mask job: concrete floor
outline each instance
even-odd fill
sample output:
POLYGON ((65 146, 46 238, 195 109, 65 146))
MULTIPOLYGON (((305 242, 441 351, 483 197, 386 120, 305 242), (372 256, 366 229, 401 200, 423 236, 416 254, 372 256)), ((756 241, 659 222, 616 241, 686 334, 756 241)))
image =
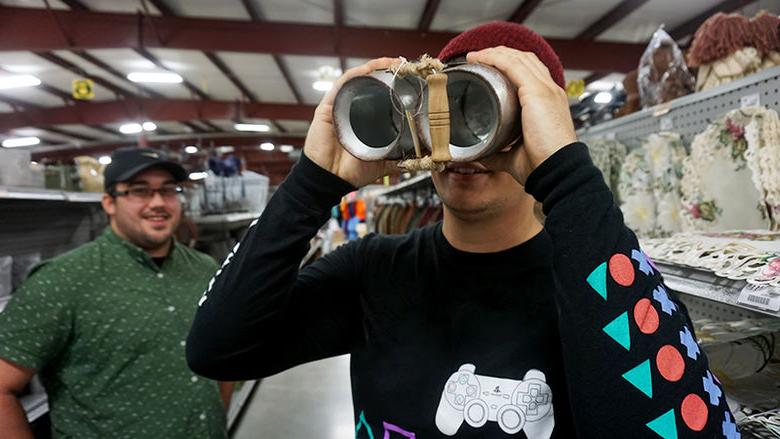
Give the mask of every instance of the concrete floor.
POLYGON ((258 385, 232 437, 234 439, 280 439, 303 438, 340 439, 354 437, 354 424, 349 373, 349 356, 346 355, 302 365, 279 374, 262 380, 258 385))

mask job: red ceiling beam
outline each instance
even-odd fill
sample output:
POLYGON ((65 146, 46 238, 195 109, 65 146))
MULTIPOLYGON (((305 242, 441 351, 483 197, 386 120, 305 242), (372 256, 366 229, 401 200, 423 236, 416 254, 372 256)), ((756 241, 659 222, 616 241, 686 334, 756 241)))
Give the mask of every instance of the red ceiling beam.
POLYGON ((205 100, 157 99, 130 98, 119 101, 81 103, 60 107, 34 109, 20 112, 0 113, 0 132, 28 126, 39 127, 64 124, 100 124, 147 119, 158 121, 186 121, 204 119, 232 119, 238 114, 248 118, 288 119, 297 120, 311 120, 314 110, 314 106, 294 104, 264 103, 244 103, 238 104, 234 102, 205 100))
POLYGON ((519 23, 523 23, 533 12, 542 2, 544 0, 523 0, 523 1, 514 12, 508 20, 519 23))
MULTIPOLYGON (((337 48, 334 26, 272 22, 258 22, 176 17, 147 17, 141 21, 133 14, 78 11, 74 12, 5 7, 0 7, 0 51, 44 51, 74 49, 162 47, 197 50, 356 57, 371 58, 390 55, 401 55, 414 59, 422 53, 437 53, 456 33, 357 27, 344 27, 339 30, 339 43, 337 48), (50 14, 56 14, 73 43, 72 47, 65 39, 50 14), (163 41, 152 30, 149 21, 153 21, 163 41)), ((612 71, 626 71, 634 68, 645 47, 640 44, 557 39, 551 38, 549 42, 560 56, 566 68, 585 70, 612 71)))
POLYGON ((649 0, 623 0, 587 28, 579 33, 575 38, 579 39, 590 40, 594 39, 647 2, 649 0))

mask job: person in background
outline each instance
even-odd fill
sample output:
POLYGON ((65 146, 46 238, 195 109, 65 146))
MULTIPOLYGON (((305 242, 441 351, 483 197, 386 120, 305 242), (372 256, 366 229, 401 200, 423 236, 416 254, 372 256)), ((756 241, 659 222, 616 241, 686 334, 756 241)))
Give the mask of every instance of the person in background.
POLYGON ((186 335, 195 312, 197 296, 218 267, 212 258, 176 242, 173 237, 182 213, 180 183, 189 178, 185 169, 157 150, 146 148, 121 148, 112 153, 112 161, 106 169, 102 206, 110 220, 110 226, 92 242, 37 266, 13 296, 5 311, 0 314, 0 437, 13 439, 31 437, 25 414, 17 396, 35 374, 39 373, 48 395, 53 438, 226 438, 226 411, 232 383, 217 383, 194 375, 188 368, 184 356, 186 335))
POLYGON ((298 268, 310 239, 327 220, 330 209, 345 193, 371 183, 397 166, 390 162, 361 162, 344 150, 335 136, 331 113, 336 91, 347 79, 390 67, 393 59, 378 59, 346 72, 316 109, 300 161, 277 190, 260 217, 225 262, 201 300, 188 340, 187 359, 194 372, 216 379, 243 379, 267 376, 306 362, 349 352, 356 437, 487 438, 739 438, 738 433, 721 388, 696 340, 686 308, 664 286, 662 276, 641 250, 635 234, 628 229, 599 170, 593 165, 586 145, 577 141, 564 88, 563 69, 556 53, 542 37, 517 23, 493 22, 467 31, 451 40, 438 55, 445 62, 460 58, 495 67, 517 87, 523 143, 475 163, 449 163, 444 171, 431 174, 444 208, 443 222, 401 236, 371 235, 343 246, 302 269, 298 268), (543 203, 544 225, 533 215, 536 201, 543 203))

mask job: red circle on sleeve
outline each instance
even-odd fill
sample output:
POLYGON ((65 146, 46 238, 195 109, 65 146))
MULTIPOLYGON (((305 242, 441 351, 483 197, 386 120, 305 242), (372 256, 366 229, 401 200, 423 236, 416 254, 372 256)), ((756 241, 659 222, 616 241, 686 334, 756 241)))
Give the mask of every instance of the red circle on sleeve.
POLYGON ((667 380, 671 382, 676 382, 682 377, 685 368, 685 364, 681 354, 676 348, 670 345, 665 345, 659 349, 656 358, 656 365, 661 375, 667 380))
POLYGON ((702 431, 707 423, 708 413, 708 409, 702 398, 695 394, 689 394, 684 399, 681 406, 682 417, 686 425, 693 431, 702 431))
POLYGON ((611 275, 615 282, 622 286, 628 287, 633 284, 635 277, 634 267, 630 259, 624 254, 617 253, 610 258, 609 263, 609 270, 611 275))
POLYGON ((634 309, 634 319, 640 331, 645 334, 652 334, 659 328, 659 316, 651 301, 647 298, 643 298, 636 303, 634 309))

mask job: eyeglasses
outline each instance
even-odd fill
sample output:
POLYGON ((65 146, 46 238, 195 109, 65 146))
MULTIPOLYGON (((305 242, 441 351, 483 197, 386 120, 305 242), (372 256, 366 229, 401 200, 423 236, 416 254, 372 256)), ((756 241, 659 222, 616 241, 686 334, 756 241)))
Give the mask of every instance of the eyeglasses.
POLYGON ((115 190, 110 194, 115 197, 120 196, 127 196, 134 199, 147 201, 152 199, 156 193, 159 193, 162 198, 167 200, 171 200, 175 198, 184 191, 181 186, 173 185, 168 185, 155 189, 144 186, 133 186, 124 191, 117 191, 115 190))

